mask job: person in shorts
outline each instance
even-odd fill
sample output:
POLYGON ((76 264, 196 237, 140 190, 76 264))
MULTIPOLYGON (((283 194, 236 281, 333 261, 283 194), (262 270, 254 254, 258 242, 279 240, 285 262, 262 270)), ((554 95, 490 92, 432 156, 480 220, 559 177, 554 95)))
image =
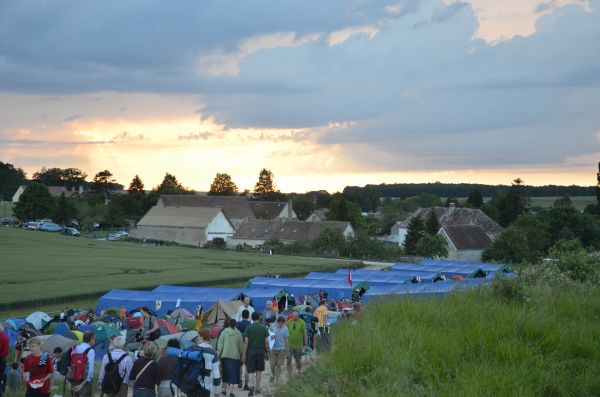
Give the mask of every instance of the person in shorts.
POLYGON ((265 368, 265 360, 268 360, 269 348, 269 333, 267 328, 260 323, 260 314, 257 312, 252 312, 252 319, 253 323, 245 330, 244 345, 244 353, 243 360, 246 364, 248 374, 256 374, 255 379, 255 384, 251 385, 248 396, 250 397, 260 393, 259 386, 260 388, 261 375, 265 368))
POLYGON ((293 310, 291 314, 292 316, 290 320, 288 320, 286 324, 288 329, 289 335, 288 342, 289 346, 289 350, 287 358, 287 366, 288 378, 292 378, 292 359, 294 359, 299 374, 302 369, 301 357, 308 344, 308 336, 305 322, 299 318, 299 314, 298 310, 293 310))

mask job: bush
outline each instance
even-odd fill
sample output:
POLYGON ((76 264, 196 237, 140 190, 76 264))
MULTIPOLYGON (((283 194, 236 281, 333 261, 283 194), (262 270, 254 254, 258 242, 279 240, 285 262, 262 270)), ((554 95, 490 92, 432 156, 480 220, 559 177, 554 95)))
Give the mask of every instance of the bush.
POLYGON ((527 301, 528 299, 523 281, 519 277, 511 278, 501 277, 497 277, 492 284, 492 291, 494 295, 501 300, 508 302, 516 302, 523 303, 527 301))

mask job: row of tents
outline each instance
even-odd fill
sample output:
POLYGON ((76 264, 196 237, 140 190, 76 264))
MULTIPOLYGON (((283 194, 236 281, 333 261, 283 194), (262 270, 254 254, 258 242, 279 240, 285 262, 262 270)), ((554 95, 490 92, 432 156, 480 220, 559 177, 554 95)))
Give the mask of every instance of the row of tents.
POLYGON ((419 264, 397 263, 384 271, 340 269, 332 273, 312 272, 301 279, 258 277, 251 278, 245 288, 217 288, 161 285, 151 291, 125 290, 112 290, 100 298, 97 309, 98 313, 104 308, 124 306, 127 312, 146 305, 160 315, 169 313, 177 309, 183 309, 192 314, 200 304, 205 310, 220 302, 237 301, 249 297, 254 308, 259 311, 265 310, 265 302, 275 300, 283 306, 294 306, 305 302, 316 303, 316 296, 322 291, 326 291, 330 299, 350 299, 357 294, 365 301, 372 297, 402 294, 432 296, 442 295, 459 288, 469 288, 486 282, 501 274, 509 277, 514 275, 513 270, 508 266, 501 264, 460 262, 444 260, 426 259, 419 264), (348 280, 349 271, 352 279, 352 285, 348 280), (452 280, 457 277, 460 281, 452 280))

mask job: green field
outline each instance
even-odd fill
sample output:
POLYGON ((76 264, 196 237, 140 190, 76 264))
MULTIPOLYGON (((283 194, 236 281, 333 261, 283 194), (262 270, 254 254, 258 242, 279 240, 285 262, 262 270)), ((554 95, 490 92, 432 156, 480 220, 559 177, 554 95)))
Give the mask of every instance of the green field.
MULTIPOLYGON (((584 210, 587 205, 592 204, 596 204, 597 200, 595 196, 578 196, 576 197, 570 197, 571 200, 574 207, 579 210, 584 210)), ((546 208, 552 207, 554 203, 559 197, 531 197, 531 205, 546 208)))
POLYGON ((600 286, 581 285, 568 287, 534 287, 526 290, 528 299, 519 301, 505 301, 488 288, 451 295, 441 299, 420 300, 408 299, 390 301, 365 307, 363 319, 357 323, 347 322, 334 327, 332 336, 334 343, 332 354, 321 355, 318 363, 277 392, 281 397, 310 396, 455 396, 459 397, 498 396, 600 396, 600 286))
POLYGON ((12 207, 12 203, 10 202, 6 202, 0 201, 0 218, 8 217, 12 217, 13 213, 12 207))
POLYGON ((254 254, 173 246, 143 246, 137 243, 104 241, 10 228, 0 228, 0 311, 13 311, 21 307, 41 307, 73 301, 92 300, 110 289, 151 289, 160 284, 174 284, 222 286, 246 282, 249 278, 270 272, 284 275, 297 275, 311 271, 331 271, 348 264, 348 261, 302 257, 254 254))

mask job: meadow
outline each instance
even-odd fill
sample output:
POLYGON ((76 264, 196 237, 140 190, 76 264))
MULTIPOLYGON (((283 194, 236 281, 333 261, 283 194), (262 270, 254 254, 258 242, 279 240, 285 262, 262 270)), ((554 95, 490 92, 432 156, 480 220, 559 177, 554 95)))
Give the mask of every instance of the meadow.
POLYGON ((138 243, 119 241, 106 241, 72 237, 55 234, 2 227, 0 233, 0 311, 14 311, 23 307, 46 307, 64 302, 93 300, 110 289, 151 289, 160 284, 227 286, 233 283, 242 283, 255 276, 264 275, 268 272, 284 275, 298 275, 313 271, 332 271, 344 265, 348 265, 348 261, 315 258, 257 254, 176 246, 144 246, 138 243))
POLYGON ((330 354, 321 355, 317 363, 279 391, 278 396, 427 396, 585 396, 598 395, 600 388, 600 286, 580 286, 571 288, 533 287, 526 291, 526 299, 515 301, 497 296, 493 288, 481 287, 477 290, 430 300, 398 299, 366 305, 362 320, 356 323, 348 321, 335 327, 331 336, 335 344, 330 354))
MULTIPOLYGON (((587 205, 592 204, 596 204, 597 200, 595 196, 575 196, 570 198, 572 203, 575 208, 581 211, 584 210, 587 205)), ((530 200, 532 206, 538 206, 544 208, 550 208, 559 197, 531 197, 530 200)))

